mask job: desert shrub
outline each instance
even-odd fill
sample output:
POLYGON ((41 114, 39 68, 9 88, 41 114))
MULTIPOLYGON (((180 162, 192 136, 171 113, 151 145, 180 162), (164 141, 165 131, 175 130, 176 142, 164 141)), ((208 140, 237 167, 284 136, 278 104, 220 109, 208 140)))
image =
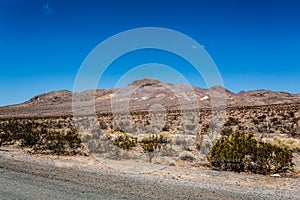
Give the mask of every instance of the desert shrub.
POLYGON ((175 145, 183 147, 181 148, 185 150, 190 150, 191 142, 187 139, 186 135, 179 135, 175 138, 174 143, 175 145))
POLYGON ((185 151, 181 153, 178 158, 181 160, 188 161, 192 161, 196 160, 196 159, 195 155, 191 152, 187 151, 185 151))
POLYGON ((67 132, 66 134, 64 133, 47 129, 45 124, 33 122, 25 122, 21 123, 16 120, 11 120, 5 124, 0 124, 0 145, 10 142, 10 145, 18 140, 21 147, 31 148, 30 152, 39 153, 48 153, 60 155, 67 155, 80 153, 78 148, 82 148, 82 142, 76 130, 72 129, 67 132))
POLYGON ((103 130, 108 129, 108 124, 103 121, 100 121, 99 124, 101 129, 103 130))
POLYGON ((82 141, 80 137, 79 136, 77 131, 73 129, 71 129, 71 130, 67 132, 64 136, 65 141, 66 139, 66 144, 69 148, 74 149, 76 149, 82 147, 82 141))
POLYGON ((197 139, 195 144, 196 148, 200 153, 200 154, 205 155, 209 154, 210 150, 211 150, 212 146, 211 138, 207 135, 200 135, 197 139))
POLYGON ((293 167, 292 158, 292 152, 285 148, 270 144, 256 141, 252 132, 247 134, 238 130, 229 136, 223 135, 214 145, 208 157, 208 159, 211 164, 213 168, 220 170, 226 170, 238 172, 246 171, 250 171, 256 173, 264 174, 284 172, 293 167))
POLYGON ((233 129, 230 127, 224 127, 221 132, 221 135, 224 136, 229 136, 233 133, 233 129))
POLYGON ((129 135, 125 133, 120 133, 122 134, 119 134, 112 140, 113 144, 120 148, 124 149, 125 150, 129 150, 134 147, 136 147, 137 143, 137 138, 129 135))
POLYGON ((274 145, 267 143, 260 142, 256 148, 255 149, 253 158, 252 156, 252 161, 253 165, 250 169, 254 172, 262 174, 277 173, 285 172, 293 166, 292 159, 292 153, 290 150, 274 145))
POLYGON ((85 147, 89 150, 90 153, 102 154, 110 152, 113 149, 117 149, 117 147, 113 145, 112 141, 113 137, 115 131, 113 129, 109 129, 105 131, 102 130, 100 126, 88 132, 82 132, 80 135, 85 147))
POLYGON ((216 143, 212 148, 209 156, 209 160, 213 167, 224 170, 227 170, 239 172, 243 171, 245 168, 245 161, 247 154, 251 154, 256 145, 256 141, 253 138, 253 134, 249 134, 247 135, 240 131, 236 131, 229 136, 222 136, 216 143))
POLYGON ((224 126, 235 126, 239 124, 240 123, 239 120, 232 117, 229 117, 227 121, 225 122, 224 126))
POLYGON ((292 119, 295 115, 296 114, 292 111, 291 112, 290 110, 289 115, 292 119))
POLYGON ((13 139, 12 138, 11 134, 8 132, 0 132, 0 146, 4 144, 6 144, 12 142, 13 139))
POLYGON ((258 116, 257 119, 261 122, 263 122, 266 118, 268 116, 264 115, 260 115, 262 116, 258 116))
POLYGON ((197 125, 195 124, 186 124, 185 126, 186 130, 193 131, 197 128, 197 125))
POLYGON ((162 129, 162 131, 170 131, 171 128, 169 124, 165 124, 162 129))
POLYGON ((0 144, 12 144, 16 141, 20 141, 20 145, 23 147, 32 147, 38 141, 40 137, 40 133, 38 131, 39 126, 42 127, 42 125, 37 123, 30 122, 26 123, 21 123, 16 120, 9 120, 8 123, 1 124, 0 127, 0 132, 3 134, 0 134, 0 144))
POLYGON ((204 124, 201 129, 200 133, 198 134, 203 135, 207 135, 208 131, 210 127, 209 128, 209 124, 204 124))
MULTIPOLYGON (((152 162, 154 155, 165 156, 178 156, 177 150, 173 149, 173 145, 172 141, 173 137, 177 134, 176 130, 172 131, 160 132, 156 134, 146 135, 148 134, 141 134, 139 138, 132 135, 132 134, 114 130, 112 129, 106 131, 106 136, 109 143, 109 148, 105 151, 99 153, 107 153, 108 151, 112 154, 108 158, 119 158, 121 157, 126 159, 132 155, 137 156, 128 152, 133 148, 136 150, 141 150, 149 157, 149 161, 152 162)), ((101 140, 101 146, 107 142, 102 140, 101 140)))
POLYGON ((163 135, 157 134, 156 135, 152 135, 148 137, 142 138, 139 142, 142 148, 145 153, 148 153, 149 159, 150 163, 151 162, 153 157, 154 157, 154 153, 156 150, 160 150, 163 146, 169 143, 169 140, 165 137, 163 135))
POLYGON ((37 144, 37 142, 41 139, 41 135, 40 132, 36 131, 33 131, 29 132, 22 132, 20 135, 21 146, 24 147, 31 147, 37 144))
POLYGON ((178 150, 174 149, 172 145, 173 144, 169 144, 162 147, 164 148, 161 148, 159 154, 160 152, 160 156, 166 157, 164 156, 171 157, 178 156, 178 150))
POLYGON ((38 143, 38 140, 39 142, 46 133, 47 135, 47 130, 43 124, 31 123, 26 123, 22 125, 22 128, 19 134, 18 133, 18 138, 21 142, 21 146, 24 147, 32 147, 38 143))
POLYGON ((286 131, 288 131, 287 134, 289 137, 295 138, 299 138, 300 140, 300 129, 297 127, 293 128, 290 128, 286 131))
POLYGON ((48 154, 53 154, 60 155, 64 154, 65 150, 65 146, 66 142, 64 139, 63 135, 58 132, 54 131, 49 131, 38 143, 34 148, 34 152, 36 152, 48 154))
POLYGON ((151 136, 143 138, 138 142, 140 143, 142 148, 143 148, 144 152, 153 152, 157 149, 160 149, 162 145, 163 144, 164 144, 163 136, 159 135, 151 135, 151 136))
POLYGON ((77 132, 73 130, 70 130, 65 134, 55 131, 45 131, 42 137, 37 143, 38 144, 34 146, 33 150, 34 152, 50 154, 61 155, 73 155, 79 153, 78 148, 82 147, 81 142, 81 140, 78 136, 77 132))

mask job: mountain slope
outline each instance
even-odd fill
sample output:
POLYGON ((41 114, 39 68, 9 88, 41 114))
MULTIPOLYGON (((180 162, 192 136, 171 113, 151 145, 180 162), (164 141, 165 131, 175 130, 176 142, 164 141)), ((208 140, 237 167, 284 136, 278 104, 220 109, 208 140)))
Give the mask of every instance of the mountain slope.
MULTIPOLYGON (((100 112, 111 112, 111 106, 117 109, 121 109, 128 105, 131 110, 147 110, 154 105, 160 105, 167 109, 180 109, 182 105, 191 108, 197 104, 201 108, 210 108, 213 94, 216 98, 226 97, 226 104, 231 107, 240 106, 251 106, 262 105, 281 104, 300 103, 300 94, 292 94, 285 92, 275 92, 268 90, 263 90, 243 91, 236 94, 219 86, 215 86, 211 88, 207 89, 197 87, 183 84, 178 84, 164 83, 151 78, 143 78, 135 81, 125 87, 117 89, 106 89, 88 90, 74 95, 83 109, 89 102, 93 98, 95 98, 96 106, 96 110, 100 112)), ((23 103, 23 104, 1 107, 0 110, 0 117, 9 116, 27 116, 36 115, 40 116, 49 115, 72 115, 72 102, 73 92, 66 90, 60 90, 38 95, 23 103)))

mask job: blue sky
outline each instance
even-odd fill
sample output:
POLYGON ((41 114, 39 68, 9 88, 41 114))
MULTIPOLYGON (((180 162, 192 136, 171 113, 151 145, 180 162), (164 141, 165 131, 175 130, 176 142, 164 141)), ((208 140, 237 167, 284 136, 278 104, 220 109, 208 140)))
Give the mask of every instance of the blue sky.
MULTIPOLYGON (((0 65, 1 69, 0 82, 0 106, 19 103, 27 100, 35 95, 55 90, 65 89, 72 90, 76 74, 81 64, 90 51, 101 42, 111 36, 129 29, 143 27, 162 27, 172 29, 183 33, 191 37, 203 45, 216 64, 223 78, 225 87, 234 92, 238 92, 242 90, 265 89, 295 93, 300 93, 300 3, 296 0, 272 0, 228 0, 224 1, 208 0, 163 1, 159 0, 78 0, 74 1, 60 0, 0 0, 0 65)), ((145 63, 155 62, 174 67, 194 85, 205 87, 203 81, 195 73, 192 66, 183 60, 166 52, 150 50, 129 53, 121 57, 112 64, 107 70, 100 81, 99 88, 113 88, 119 78, 131 67, 145 63)), ((171 77, 165 76, 165 81, 174 81, 171 77)))

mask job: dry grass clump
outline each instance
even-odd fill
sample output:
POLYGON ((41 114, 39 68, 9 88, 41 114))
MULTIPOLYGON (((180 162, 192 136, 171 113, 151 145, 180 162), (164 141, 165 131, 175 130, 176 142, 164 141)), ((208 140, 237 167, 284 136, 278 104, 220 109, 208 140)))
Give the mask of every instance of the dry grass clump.
POLYGON ((268 142, 274 145, 281 146, 279 147, 284 147, 294 152, 300 153, 300 143, 298 139, 292 138, 285 138, 277 136, 276 136, 272 139, 274 140, 269 140, 268 142))

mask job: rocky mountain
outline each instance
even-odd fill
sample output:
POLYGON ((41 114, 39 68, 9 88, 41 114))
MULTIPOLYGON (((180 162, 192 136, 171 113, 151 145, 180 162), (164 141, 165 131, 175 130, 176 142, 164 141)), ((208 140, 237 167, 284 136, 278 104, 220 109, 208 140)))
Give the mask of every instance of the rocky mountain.
POLYGON ((248 92, 243 91, 238 93, 237 95, 247 102, 247 104, 252 105, 257 105, 276 104, 291 103, 295 103, 299 102, 300 98, 300 95, 298 94, 292 94, 285 92, 276 92, 268 90, 253 90, 251 91, 246 91, 248 92))
POLYGON ((72 115, 72 99, 74 96, 77 100, 76 102, 84 108, 94 97, 97 112, 110 112, 112 107, 118 109, 122 109, 124 105, 128 105, 131 111, 142 110, 146 110, 155 105, 162 105, 165 109, 176 110, 183 106, 190 108, 198 104, 200 108, 210 108, 212 99, 226 99, 226 103, 227 107, 251 106, 258 106, 278 104, 283 104, 300 103, 300 94, 292 94, 285 92, 275 92, 268 90, 263 90, 243 91, 236 94, 222 87, 217 86, 207 89, 197 87, 183 84, 178 84, 164 83, 152 78, 143 78, 135 81, 123 88, 107 89, 87 90, 73 96, 73 92, 66 90, 55 91, 38 95, 21 104, 2 107, 0 109, 0 117, 9 116, 27 116, 36 115, 40 116, 49 115, 72 115))
POLYGON ((25 102, 24 104, 35 106, 33 105, 45 105, 62 104, 72 101, 72 97, 73 93, 71 91, 65 90, 61 90, 59 91, 55 91, 38 95, 25 102))

